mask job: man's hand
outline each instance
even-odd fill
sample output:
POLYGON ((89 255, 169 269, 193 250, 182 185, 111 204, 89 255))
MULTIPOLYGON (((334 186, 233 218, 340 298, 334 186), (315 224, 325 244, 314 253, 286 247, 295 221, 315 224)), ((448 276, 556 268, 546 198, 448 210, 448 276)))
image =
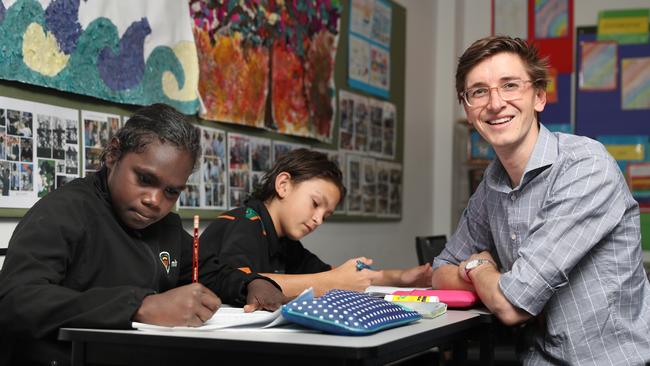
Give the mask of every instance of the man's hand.
POLYGON ((247 287, 247 303, 244 307, 244 312, 252 312, 258 310, 265 310, 274 311, 279 308, 282 304, 286 303, 288 300, 280 290, 267 280, 258 278, 250 282, 247 287))
POLYGON ((133 318, 134 321, 150 324, 166 326, 200 326, 206 321, 211 318, 221 305, 221 299, 210 290, 199 283, 191 284, 172 289, 163 293, 146 296, 133 318))
POLYGON ((497 270, 496 264, 491 254, 487 250, 482 252, 473 254, 467 259, 459 264, 458 268, 459 272, 459 276, 465 281, 472 284, 472 281, 467 275, 465 268, 467 263, 475 259, 484 259, 488 260, 491 264, 483 264, 486 265, 492 265, 497 270))

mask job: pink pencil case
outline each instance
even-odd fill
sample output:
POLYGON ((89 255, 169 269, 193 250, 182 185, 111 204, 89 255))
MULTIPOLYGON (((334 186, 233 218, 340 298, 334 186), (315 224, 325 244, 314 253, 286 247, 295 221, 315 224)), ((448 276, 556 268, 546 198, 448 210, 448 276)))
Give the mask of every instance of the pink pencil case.
POLYGON ((412 290, 410 291, 396 291, 392 293, 393 295, 412 296, 437 296, 440 302, 446 303, 449 308, 468 308, 473 306, 479 301, 478 297, 474 292, 463 290, 412 290))

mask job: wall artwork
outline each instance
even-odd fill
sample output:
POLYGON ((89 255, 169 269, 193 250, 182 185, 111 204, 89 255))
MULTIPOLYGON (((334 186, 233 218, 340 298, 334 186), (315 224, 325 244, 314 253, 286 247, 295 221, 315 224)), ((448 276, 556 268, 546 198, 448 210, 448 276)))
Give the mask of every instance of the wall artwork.
POLYGON ((641 109, 650 109, 650 57, 638 57, 636 58, 623 58, 621 62, 622 76, 621 74, 622 98, 621 106, 623 110, 641 109))
POLYGON ((337 47, 341 6, 338 0, 313 0, 294 2, 285 2, 266 0, 253 1, 225 0, 218 1, 189 0, 200 67, 199 91, 205 108, 201 112, 202 118, 269 129, 280 133, 314 138, 323 141, 331 141, 332 126, 334 113, 334 59, 337 47))
POLYGON ((617 69, 618 53, 618 46, 616 42, 608 41, 580 42, 582 59, 582 63, 579 75, 579 86, 580 90, 591 90, 595 91, 612 90, 616 90, 618 75, 617 69))
POLYGON ((7 8, 0 2, 0 47, 3 51, 3 56, 0 60, 0 78, 19 81, 99 98, 120 103, 146 105, 158 102, 169 104, 185 114, 195 114, 199 105, 196 91, 198 83, 198 62, 191 31, 190 18, 177 16, 188 11, 188 3, 174 0, 141 0, 136 2, 118 1, 78 1, 18 0, 7 8))
POLYGON ((79 119, 77 110, 3 97, 0 98, 0 207, 30 208, 41 197, 79 176, 79 155, 78 151, 79 119))
POLYGON ((392 9, 391 4, 383 0, 351 0, 350 28, 348 58, 348 82, 350 86, 381 97, 388 98, 390 93, 390 49, 392 22, 392 9))
POLYGON ((227 160, 226 151, 226 132, 218 129, 202 126, 198 126, 201 132, 201 148, 200 165, 189 178, 185 189, 180 193, 178 204, 178 208, 192 208, 225 210, 227 207, 227 173, 226 164, 227 160))
POLYGON ((369 154, 373 156, 391 159, 395 158, 396 141, 397 137, 396 109, 394 104, 342 90, 339 93, 339 148, 346 151, 369 154))
POLYGON ((84 170, 84 176, 91 174, 101 168, 101 154, 108 145, 111 139, 117 132, 121 126, 121 117, 118 115, 102 113, 91 111, 82 111, 82 146, 84 170))

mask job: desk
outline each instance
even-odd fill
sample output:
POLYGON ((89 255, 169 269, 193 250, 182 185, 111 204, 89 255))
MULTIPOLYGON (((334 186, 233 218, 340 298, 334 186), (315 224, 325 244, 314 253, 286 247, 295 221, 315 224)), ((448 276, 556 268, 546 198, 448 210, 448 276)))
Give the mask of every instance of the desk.
POLYGON ((240 364, 274 364, 273 360, 281 360, 283 365, 300 364, 321 365, 380 365, 423 352, 437 345, 452 343, 457 347, 461 347, 469 335, 487 329, 485 315, 464 311, 450 311, 434 319, 423 319, 413 324, 391 329, 366 336, 342 336, 309 331, 255 330, 241 330, 229 329, 207 332, 180 332, 62 328, 59 333, 59 339, 73 342, 72 365, 98 364, 111 365, 190 365, 217 364, 221 360, 235 360, 240 364))

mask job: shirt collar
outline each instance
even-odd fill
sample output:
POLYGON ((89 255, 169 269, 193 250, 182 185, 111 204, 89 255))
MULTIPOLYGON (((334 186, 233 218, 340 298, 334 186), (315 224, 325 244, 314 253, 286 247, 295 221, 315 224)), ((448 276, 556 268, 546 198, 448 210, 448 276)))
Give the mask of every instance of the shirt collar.
MULTIPOLYGON (((514 189, 519 189, 524 186, 540 173, 548 168, 557 160, 559 143, 557 135, 549 131, 545 126, 540 123, 540 131, 532 153, 526 165, 522 178, 521 184, 514 189)), ((499 191, 511 192, 509 176, 497 157, 488 167, 485 174, 487 185, 492 189, 499 191)))
POLYGON ((269 212, 263 202, 254 198, 250 198, 245 202, 245 206, 250 208, 257 212, 260 217, 269 247, 269 255, 272 256, 282 252, 284 247, 283 241, 279 239, 269 212))

